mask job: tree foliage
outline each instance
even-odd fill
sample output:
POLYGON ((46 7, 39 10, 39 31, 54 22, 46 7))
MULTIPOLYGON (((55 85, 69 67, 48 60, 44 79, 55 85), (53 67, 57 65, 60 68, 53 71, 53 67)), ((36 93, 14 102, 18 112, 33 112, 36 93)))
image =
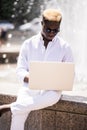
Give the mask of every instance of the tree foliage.
POLYGON ((0 0, 0 20, 7 20, 12 21, 11 16, 13 12, 12 7, 13 9, 13 6, 14 0, 0 0))
POLYGON ((34 18, 39 16, 41 11, 41 5, 43 4, 44 0, 0 0, 1 1, 0 4, 1 8, 0 6, 0 20, 7 20, 11 22, 13 22, 17 27, 20 23, 21 24, 28 22, 34 18))

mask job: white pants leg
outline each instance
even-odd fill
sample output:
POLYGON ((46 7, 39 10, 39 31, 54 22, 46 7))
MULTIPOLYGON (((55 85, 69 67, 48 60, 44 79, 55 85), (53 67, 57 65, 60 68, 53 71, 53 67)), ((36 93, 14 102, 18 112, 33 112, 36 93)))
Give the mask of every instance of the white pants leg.
POLYGON ((13 112, 12 117, 11 126, 11 130, 24 130, 24 125, 26 120, 29 113, 18 114, 14 114, 13 112))
POLYGON ((27 88, 22 88, 19 92, 18 96, 17 101, 11 104, 12 117, 11 130, 14 130, 15 128, 15 124, 16 126, 16 130, 20 130, 24 130, 24 124, 26 120, 28 113, 34 110, 36 110, 44 108, 50 106, 54 104, 59 100, 61 96, 61 92, 59 91, 60 92, 56 91, 51 91, 37 92, 37 94, 31 94, 31 91, 27 88), (17 124, 19 124, 19 125, 17 125, 16 124, 17 121, 17 124), (23 125, 21 126, 20 126, 20 124, 21 124, 23 125), (22 127, 20 129, 19 128, 19 127, 22 127))

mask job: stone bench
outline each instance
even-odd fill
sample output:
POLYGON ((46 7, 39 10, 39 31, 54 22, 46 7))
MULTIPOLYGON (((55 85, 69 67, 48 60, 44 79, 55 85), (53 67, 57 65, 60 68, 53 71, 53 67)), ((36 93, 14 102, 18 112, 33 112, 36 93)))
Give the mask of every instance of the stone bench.
MULTIPOLYGON (((87 130, 87 97, 81 96, 75 96, 63 94, 59 102, 52 106, 47 108, 31 112, 28 117, 25 126, 25 130, 87 130)), ((11 114, 12 113, 8 110, 4 110, 6 111, 2 111, 2 115, 0 117, 0 130, 10 130, 11 114)), ((6 103, 10 103, 16 100, 16 96, 0 94, 0 104, 6 103)))

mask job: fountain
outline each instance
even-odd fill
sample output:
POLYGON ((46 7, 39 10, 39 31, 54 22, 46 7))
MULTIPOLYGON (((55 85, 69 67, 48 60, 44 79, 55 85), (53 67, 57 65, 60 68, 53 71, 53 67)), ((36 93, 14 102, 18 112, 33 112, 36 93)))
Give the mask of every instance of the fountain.
POLYGON ((86 9, 87 4, 86 0, 83 1, 79 0, 75 0, 71 1, 67 0, 61 0, 61 1, 57 3, 59 3, 59 7, 60 7, 63 13, 63 19, 61 27, 61 34, 64 39, 70 43, 73 51, 76 67, 76 74, 77 74, 76 76, 79 81, 83 82, 87 82, 87 72, 86 67, 87 63, 86 58, 87 60, 86 51, 86 40, 87 40, 86 36, 87 30, 86 32, 87 24, 86 26, 87 20, 86 16, 87 14, 87 7, 86 9))
POLYGON ((60 9, 62 12, 63 17, 60 30, 60 34, 63 38, 65 40, 69 43, 70 43, 70 44, 72 48, 74 57, 76 69, 76 81, 83 82, 83 83, 87 83, 87 69, 86 71, 87 62, 86 47, 87 47, 86 43, 87 39, 86 35, 87 31, 87 16, 86 18, 87 14, 87 1, 85 0, 81 1, 83 0, 72 0, 74 1, 66 0, 57 0, 53 1, 55 0, 47 1, 45 0, 45 4, 49 5, 47 7, 47 8, 51 7, 60 8, 60 9), (49 4, 46 3, 50 2, 49 3, 49 4))

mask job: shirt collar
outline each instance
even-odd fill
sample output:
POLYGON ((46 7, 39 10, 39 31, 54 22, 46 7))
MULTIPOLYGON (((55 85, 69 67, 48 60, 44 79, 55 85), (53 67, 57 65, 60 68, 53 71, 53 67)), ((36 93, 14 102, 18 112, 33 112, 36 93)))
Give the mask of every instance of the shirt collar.
MULTIPOLYGON (((55 42, 57 40, 58 36, 57 34, 52 40, 52 42, 55 42)), ((43 39, 42 35, 41 34, 40 32, 39 34, 40 40, 44 42, 43 39)))

